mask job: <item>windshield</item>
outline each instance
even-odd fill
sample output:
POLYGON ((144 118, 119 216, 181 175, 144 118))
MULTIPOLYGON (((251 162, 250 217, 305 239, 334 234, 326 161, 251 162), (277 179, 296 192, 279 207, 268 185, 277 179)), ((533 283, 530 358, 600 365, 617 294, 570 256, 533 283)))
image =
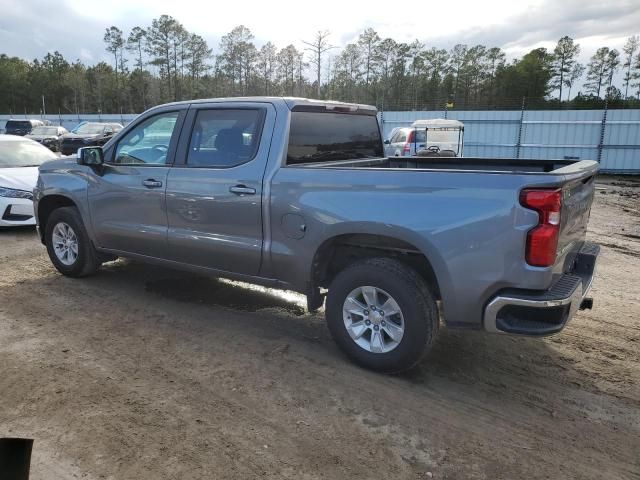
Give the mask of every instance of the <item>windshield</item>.
POLYGON ((337 113, 292 112, 287 160, 287 164, 291 164, 382 157, 383 155, 381 139, 376 116, 367 115, 347 114, 337 113))
POLYGON ((31 134, 34 135, 57 135, 57 127, 37 127, 32 130, 31 134))
POLYGON ((22 167, 33 166, 39 166, 45 161, 57 158, 55 154, 45 147, 31 140, 17 140, 15 141, 0 141, 0 168, 22 167))
POLYGON ((93 124, 87 123, 79 126, 74 129, 73 132, 79 134, 100 134, 104 132, 105 125, 101 124, 93 124))

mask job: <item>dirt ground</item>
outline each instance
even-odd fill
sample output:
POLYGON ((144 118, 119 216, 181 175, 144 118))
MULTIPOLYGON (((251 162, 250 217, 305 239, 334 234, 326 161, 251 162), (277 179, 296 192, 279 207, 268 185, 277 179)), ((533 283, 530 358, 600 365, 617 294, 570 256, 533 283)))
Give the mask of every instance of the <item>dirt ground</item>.
POLYGON ((244 479, 260 477, 278 479, 385 479, 412 478, 459 479, 640 479, 640 179, 608 178, 599 180, 588 237, 604 246, 593 290, 594 310, 580 312, 563 333, 543 340, 443 330, 433 351, 416 370, 401 376, 385 376, 365 371, 348 362, 331 340, 321 314, 305 314, 301 297, 199 277, 125 261, 109 263, 96 276, 76 281, 56 273, 32 229, 0 231, 0 436, 33 437, 32 479, 244 479))

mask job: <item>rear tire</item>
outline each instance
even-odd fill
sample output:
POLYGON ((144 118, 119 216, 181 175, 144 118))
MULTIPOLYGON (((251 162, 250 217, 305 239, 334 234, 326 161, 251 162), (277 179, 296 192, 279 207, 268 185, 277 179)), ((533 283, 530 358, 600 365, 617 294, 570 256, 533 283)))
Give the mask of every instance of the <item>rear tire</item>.
POLYGON ((414 270, 399 261, 388 258, 372 258, 351 265, 337 275, 330 286, 327 298, 326 317, 329 329, 338 346, 356 363, 366 368, 385 373, 397 373, 410 369, 430 350, 439 327, 439 316, 436 302, 423 278, 414 270))
POLYGON ((54 210, 49 216, 45 229, 45 242, 49 256, 53 264, 60 273, 72 277, 81 277, 89 275, 95 272, 101 264, 99 257, 84 227, 80 213, 76 207, 64 207, 54 210))

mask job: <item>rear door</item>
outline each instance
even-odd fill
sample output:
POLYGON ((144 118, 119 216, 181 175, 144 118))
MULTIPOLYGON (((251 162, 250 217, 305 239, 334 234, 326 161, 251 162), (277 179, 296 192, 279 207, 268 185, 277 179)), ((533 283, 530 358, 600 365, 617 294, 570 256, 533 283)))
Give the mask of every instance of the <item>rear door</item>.
POLYGON ((403 149, 407 139, 407 134, 405 130, 402 129, 397 131, 394 135, 391 140, 390 148, 388 156, 403 156, 403 149))
POLYGON ((105 151, 105 163, 102 168, 92 170, 93 176, 89 181, 88 198, 93 228, 98 245, 103 248, 161 258, 166 257, 167 241, 167 220, 165 194, 167 175, 174 157, 181 125, 187 106, 177 106, 173 109, 150 114, 136 123, 105 151))
POLYGON ((167 183, 168 238, 172 259, 179 262, 250 275, 258 274, 260 268, 263 242, 262 211, 263 178, 267 162, 275 117, 275 109, 270 103, 240 102, 225 102, 192 105, 183 130, 175 164, 169 173, 167 183))

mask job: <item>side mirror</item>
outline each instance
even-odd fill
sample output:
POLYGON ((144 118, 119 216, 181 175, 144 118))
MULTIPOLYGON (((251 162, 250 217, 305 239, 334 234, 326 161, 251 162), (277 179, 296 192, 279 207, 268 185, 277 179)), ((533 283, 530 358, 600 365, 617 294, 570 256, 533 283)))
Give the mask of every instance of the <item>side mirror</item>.
POLYGON ((391 143, 389 139, 385 140, 384 141, 383 143, 386 145, 389 145, 391 143))
POLYGON ((102 165, 104 162, 104 153, 102 147, 86 147, 78 149, 77 154, 77 162, 79 165, 96 166, 102 165))

